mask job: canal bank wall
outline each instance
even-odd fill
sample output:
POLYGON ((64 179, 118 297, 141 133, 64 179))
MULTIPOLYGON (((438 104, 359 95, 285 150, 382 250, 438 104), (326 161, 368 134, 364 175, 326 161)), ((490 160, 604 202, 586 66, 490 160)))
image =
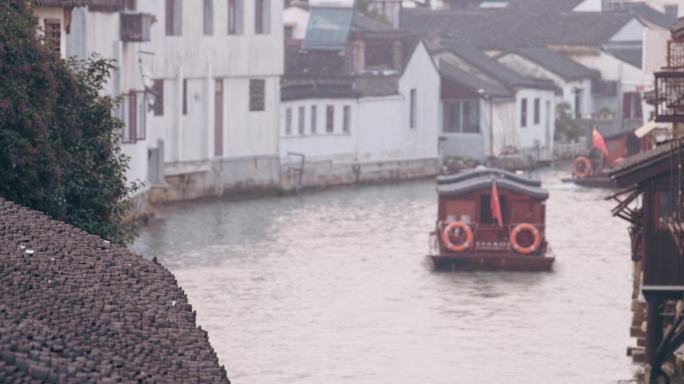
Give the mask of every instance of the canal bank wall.
POLYGON ((356 184, 369 184, 416 179, 436 176, 439 168, 439 160, 434 158, 425 159, 400 160, 390 161, 337 163, 332 161, 323 161, 304 163, 291 162, 282 164, 280 178, 280 189, 284 192, 291 192, 306 189, 316 189, 336 186, 356 184))
POLYGON ((369 162, 338 163, 331 161, 303 162, 284 162, 272 157, 252 157, 243 159, 224 159, 209 162, 185 163, 177 165, 170 164, 165 172, 164 182, 151 186, 144 195, 136 196, 130 217, 145 218, 154 215, 154 206, 164 204, 218 197, 248 197, 287 194, 301 191, 357 184, 374 184, 417 179, 437 176, 439 167, 439 160, 434 158, 369 162))

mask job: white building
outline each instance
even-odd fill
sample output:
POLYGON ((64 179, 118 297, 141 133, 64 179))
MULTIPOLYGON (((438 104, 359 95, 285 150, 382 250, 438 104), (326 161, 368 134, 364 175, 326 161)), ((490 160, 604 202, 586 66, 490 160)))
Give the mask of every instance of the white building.
POLYGON ((44 40, 52 50, 62 58, 66 57, 66 40, 67 34, 70 28, 71 12, 74 7, 85 4, 86 0, 33 0, 32 2, 34 7, 33 11, 38 23, 38 33, 44 40))
POLYGON ((554 142, 556 94, 560 90, 552 81, 527 77, 511 69, 473 47, 459 44, 444 47, 434 53, 440 61, 439 67, 442 78, 441 104, 443 152, 446 156, 472 158, 480 161, 490 157, 515 154, 527 156, 536 161, 547 161, 552 158, 554 142))
POLYGON ((561 91, 557 101, 567 103, 570 107, 570 111, 574 112, 574 116, 578 118, 591 118, 594 112, 592 85, 594 81, 600 79, 600 73, 576 62, 566 56, 544 47, 520 47, 498 56, 497 60, 524 75, 530 77, 551 80, 561 91))
POLYGON ((154 191, 153 198, 166 201, 221 194, 228 190, 275 188, 279 181, 278 152, 278 119, 280 96, 279 80, 283 72, 283 39, 282 2, 273 0, 235 1, 203 0, 146 0, 137 3, 141 11, 155 15, 157 19, 151 30, 151 40, 143 49, 148 53, 144 66, 154 80, 154 90, 159 96, 148 122, 148 137, 150 148, 160 149, 156 143, 163 143, 163 172, 168 187, 154 191))
POLYGON ((139 211, 145 211, 145 195, 153 182, 159 182, 150 174, 148 157, 147 122, 150 115, 148 107, 154 100, 153 96, 145 90, 143 75, 143 47, 150 38, 149 33, 153 15, 140 13, 135 8, 134 2, 98 1, 86 6, 75 8, 72 13, 70 32, 67 38, 66 53, 69 57, 76 57, 80 59, 86 59, 94 54, 114 60, 117 67, 114 71, 103 92, 114 97, 122 97, 123 101, 116 113, 125 125, 121 137, 122 152, 129 157, 129 168, 126 174, 127 181, 143 183, 144 187, 133 197, 139 211))
POLYGON ((68 53, 86 58, 92 51, 116 60, 119 66, 108 86, 109 93, 126 97, 119 114, 126 124, 123 134, 123 151, 131 157, 130 180, 141 180, 151 187, 152 201, 169 201, 221 194, 228 190, 276 188, 279 181, 278 150, 278 119, 280 96, 279 79, 283 72, 283 41, 282 2, 271 0, 246 1, 194 0, 151 0, 139 1, 99 0, 74 11, 68 53))
POLYGON ((297 187, 299 183, 299 171, 303 171, 301 186, 316 186, 435 175, 438 163, 439 91, 440 81, 437 70, 424 44, 414 36, 403 32, 354 33, 341 50, 306 50, 306 44, 294 41, 287 44, 286 73, 283 82, 283 100, 281 106, 280 153, 283 164, 283 184, 287 187, 297 187))
POLYGON ((310 13, 308 4, 300 0, 292 2, 289 6, 285 8, 283 12, 284 34, 286 39, 303 39, 306 33, 306 29, 309 21, 310 13))

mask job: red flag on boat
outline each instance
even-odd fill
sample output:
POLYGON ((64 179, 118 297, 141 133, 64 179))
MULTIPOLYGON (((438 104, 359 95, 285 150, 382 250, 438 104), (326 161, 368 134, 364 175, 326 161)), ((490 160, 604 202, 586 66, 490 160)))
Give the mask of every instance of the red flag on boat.
POLYGON ((499 227, 503 227, 503 222, 499 196, 496 184, 496 180, 493 180, 492 186, 491 199, 491 215, 493 220, 497 222, 499 227))
POLYGON ((603 155, 607 157, 609 153, 609 151, 603 137, 599 131, 596 127, 594 127, 592 133, 592 139, 594 147, 601 151, 603 155))

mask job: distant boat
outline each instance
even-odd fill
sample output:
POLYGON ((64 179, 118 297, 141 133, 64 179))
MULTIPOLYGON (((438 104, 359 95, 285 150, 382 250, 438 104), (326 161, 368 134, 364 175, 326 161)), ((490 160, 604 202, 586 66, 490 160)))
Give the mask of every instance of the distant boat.
POLYGON ((498 169, 484 167, 456 174, 437 177, 439 201, 436 228, 431 234, 431 248, 430 257, 436 270, 465 270, 549 271, 555 259, 545 237, 545 203, 549 193, 542 188, 539 180, 498 169))

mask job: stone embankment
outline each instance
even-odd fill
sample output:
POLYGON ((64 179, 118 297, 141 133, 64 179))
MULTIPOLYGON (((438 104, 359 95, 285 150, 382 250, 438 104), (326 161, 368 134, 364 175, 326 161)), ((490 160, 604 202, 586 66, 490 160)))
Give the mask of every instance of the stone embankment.
POLYGON ((207 332, 196 326, 196 315, 173 275, 160 265, 64 223, 52 220, 45 215, 0 199, 0 328, 0 382, 150 382, 229 383, 226 372, 209 342, 207 332))

